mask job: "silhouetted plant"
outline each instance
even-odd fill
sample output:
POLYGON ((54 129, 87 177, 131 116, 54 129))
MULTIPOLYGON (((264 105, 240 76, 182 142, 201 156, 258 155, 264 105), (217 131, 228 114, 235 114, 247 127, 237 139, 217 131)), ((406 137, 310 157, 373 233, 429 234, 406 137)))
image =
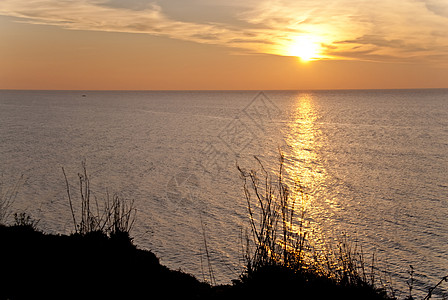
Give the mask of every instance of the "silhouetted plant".
POLYGON ((212 285, 216 285, 216 280, 211 262, 211 259, 207 244, 206 232, 205 231, 205 226, 201 216, 201 224, 203 237, 204 249, 207 261, 208 273, 208 280, 206 279, 203 268, 202 255, 200 255, 201 267, 202 274, 204 282, 207 282, 212 285))
POLYGON ((245 255, 246 267, 242 277, 243 281, 249 279, 260 270, 272 267, 276 268, 280 267, 288 270, 303 277, 305 281, 321 279, 328 280, 341 287, 353 287, 367 289, 373 291, 387 299, 392 299, 392 296, 388 296, 384 288, 378 288, 376 284, 376 269, 374 265, 375 260, 373 255, 371 266, 367 264, 362 249, 349 242, 345 236, 340 240, 336 247, 317 248, 313 244, 309 229, 305 230, 304 217, 305 213, 304 204, 307 198, 300 183, 294 182, 291 188, 284 178, 284 155, 280 152, 279 161, 279 168, 275 176, 270 175, 260 160, 256 157, 258 169, 247 171, 237 166, 244 183, 244 191, 249 218, 251 238, 247 237, 245 255))
POLYGON ((37 225, 39 222, 39 220, 36 220, 31 217, 31 216, 24 212, 20 213, 14 213, 14 226, 26 227, 32 229, 32 230, 36 230, 37 229, 37 225))
POLYGON ((23 179, 24 177, 22 174, 19 179, 11 186, 5 188, 3 185, 3 182, 0 182, 0 224, 5 223, 7 218, 8 219, 11 214, 11 213, 10 209, 15 200, 18 193, 20 187, 23 183, 23 179))
POLYGON ((434 286, 429 289, 428 293, 423 300, 427 300, 431 299, 433 293, 436 288, 440 286, 443 282, 448 282, 448 275, 443 277, 442 277, 440 281, 434 286))
MULTIPOLYGON (((264 266, 273 265, 280 265, 294 269, 301 269, 305 267, 304 262, 304 253, 307 233, 303 229, 303 221, 304 211, 303 206, 297 207, 297 199, 291 197, 288 185, 284 183, 283 172, 284 156, 280 153, 280 164, 277 177, 274 179, 270 176, 259 159, 255 157, 260 170, 254 170, 246 171, 237 166, 244 181, 244 190, 249 217, 252 238, 255 251, 249 251, 249 240, 246 253, 247 271, 249 274, 264 266), (297 220, 296 218, 298 209, 300 209, 300 214, 297 220)), ((301 190, 300 184, 294 188, 301 190)), ((304 193, 300 194, 305 197, 304 193)))
POLYGON ((408 273, 410 277, 408 281, 406 282, 408 286, 409 290, 409 294, 406 300, 412 300, 414 299, 412 295, 413 288, 414 282, 414 269, 412 265, 410 265, 410 271, 409 269, 408 273))
POLYGON ((90 180, 87 171, 85 162, 82 162, 82 173, 78 173, 79 181, 79 197, 80 213, 77 217, 73 205, 74 203, 72 197, 68 180, 64 168, 62 168, 66 184, 67 193, 75 231, 77 233, 83 235, 93 232, 101 232, 109 236, 122 236, 126 235, 128 237, 135 221, 136 213, 134 206, 134 201, 126 201, 122 199, 116 194, 110 195, 107 191, 102 203, 99 203, 97 198, 93 196, 90 187, 90 180))

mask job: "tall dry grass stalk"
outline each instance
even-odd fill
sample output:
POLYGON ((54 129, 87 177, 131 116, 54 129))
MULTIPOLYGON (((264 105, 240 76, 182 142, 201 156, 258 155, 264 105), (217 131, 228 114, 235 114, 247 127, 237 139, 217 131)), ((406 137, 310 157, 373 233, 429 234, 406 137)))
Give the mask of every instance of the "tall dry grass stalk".
MULTIPOLYGON (((433 294, 435 289, 436 289, 444 283, 442 282, 448 282, 448 275, 443 277, 442 277, 438 283, 429 289, 428 293, 424 298, 423 300, 427 300, 431 299, 431 298, 433 294)), ((410 296, 410 299, 412 299, 412 296, 410 296)))
POLYGON ((75 212, 73 199, 68 180, 64 168, 62 168, 65 180, 67 193, 75 232, 82 235, 92 232, 101 232, 109 236, 121 234, 125 234, 129 236, 129 234, 134 224, 136 215, 136 210, 134 207, 134 201, 126 201, 122 199, 116 194, 110 195, 108 191, 100 203, 93 194, 90 187, 90 180, 87 172, 86 163, 82 161, 82 173, 78 173, 79 181, 79 201, 80 209, 78 216, 75 212))
POLYGON ((14 202, 17 196, 18 192, 20 188, 24 182, 24 177, 22 174, 15 182, 12 186, 5 187, 2 181, 0 181, 0 224, 4 224, 11 214, 11 210, 10 209, 14 202))
POLYGON ((249 277, 254 273, 263 268, 273 266, 286 268, 291 271, 315 278, 327 278, 339 285, 376 288, 379 272, 375 267, 375 257, 368 263, 361 248, 349 241, 346 237, 342 238, 336 246, 328 245, 324 247, 319 247, 314 244, 311 229, 305 227, 305 203, 308 199, 299 183, 288 184, 285 179, 284 170, 285 156, 280 152, 279 159, 279 168, 275 175, 270 175, 259 159, 255 157, 258 168, 250 170, 238 169, 244 182, 244 191, 250 223, 250 236, 246 240, 245 255, 246 267, 244 277, 249 277))
MULTIPOLYGON (((255 156, 259 169, 247 171, 237 167, 244 181, 244 192, 246 200, 249 217, 252 241, 247 240, 246 254, 247 270, 249 274, 264 266, 271 265, 281 265, 289 268, 300 269, 304 267, 304 250, 307 233, 303 229, 303 220, 304 212, 303 205, 298 205, 298 199, 291 197, 289 186, 284 183, 284 157, 281 153, 279 167, 277 177, 274 179, 270 176, 259 159, 255 156), (251 251, 250 244, 256 249, 251 251)), ((305 197, 303 193, 300 194, 305 197)))

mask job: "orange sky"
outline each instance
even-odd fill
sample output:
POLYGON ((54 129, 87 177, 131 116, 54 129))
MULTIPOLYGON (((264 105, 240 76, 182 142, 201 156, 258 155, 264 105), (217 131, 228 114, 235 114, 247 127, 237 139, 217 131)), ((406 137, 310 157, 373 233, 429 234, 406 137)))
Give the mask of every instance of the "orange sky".
POLYGON ((162 1, 132 0, 123 1, 113 0, 60 1, 56 0, 1 0, 0 8, 0 89, 139 89, 143 90, 228 89, 347 89, 380 88, 448 88, 448 2, 443 0, 354 1, 350 0, 335 1, 249 0, 244 2, 233 0, 166 0, 162 1), (311 61, 306 62, 293 55, 309 56, 311 61))

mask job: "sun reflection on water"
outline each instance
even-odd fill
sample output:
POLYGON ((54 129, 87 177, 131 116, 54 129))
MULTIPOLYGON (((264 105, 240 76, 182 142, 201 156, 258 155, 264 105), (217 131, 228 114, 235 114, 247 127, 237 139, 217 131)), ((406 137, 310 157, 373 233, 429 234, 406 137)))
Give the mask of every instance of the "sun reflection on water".
POLYGON ((318 124, 319 113, 313 98, 312 94, 299 94, 296 99, 294 112, 288 127, 288 132, 286 139, 289 153, 286 154, 286 160, 285 168, 288 177, 294 186, 301 186, 291 191, 292 195, 303 207, 305 211, 304 216, 306 228, 313 233, 313 242, 320 245, 325 239, 323 233, 323 223, 332 222, 331 210, 328 209, 328 205, 332 206, 329 199, 323 196, 328 179, 328 175, 327 171, 322 163, 321 150, 325 144, 325 139, 318 124))
POLYGON ((326 174, 325 170, 320 162, 319 150, 322 146, 322 133, 316 123, 318 116, 311 94, 304 94, 297 97, 296 106, 293 117, 289 125, 289 133, 286 139, 290 152, 290 163, 287 167, 288 174, 295 182, 299 182, 304 188, 305 193, 312 197, 311 191, 315 191, 317 187, 324 183, 326 174))

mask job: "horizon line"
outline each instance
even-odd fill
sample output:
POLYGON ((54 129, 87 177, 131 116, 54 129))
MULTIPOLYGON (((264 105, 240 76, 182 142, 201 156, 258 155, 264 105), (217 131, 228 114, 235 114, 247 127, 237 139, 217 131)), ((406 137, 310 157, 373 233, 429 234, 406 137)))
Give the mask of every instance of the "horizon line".
POLYGON ((378 91, 382 90, 384 91, 391 90, 389 91, 406 90, 441 90, 448 89, 448 87, 428 87, 426 88, 343 88, 304 89, 13 89, 4 89, 0 88, 0 92, 3 91, 56 91, 66 91, 77 92, 75 91, 84 92, 219 92, 256 91, 374 91, 378 91))

